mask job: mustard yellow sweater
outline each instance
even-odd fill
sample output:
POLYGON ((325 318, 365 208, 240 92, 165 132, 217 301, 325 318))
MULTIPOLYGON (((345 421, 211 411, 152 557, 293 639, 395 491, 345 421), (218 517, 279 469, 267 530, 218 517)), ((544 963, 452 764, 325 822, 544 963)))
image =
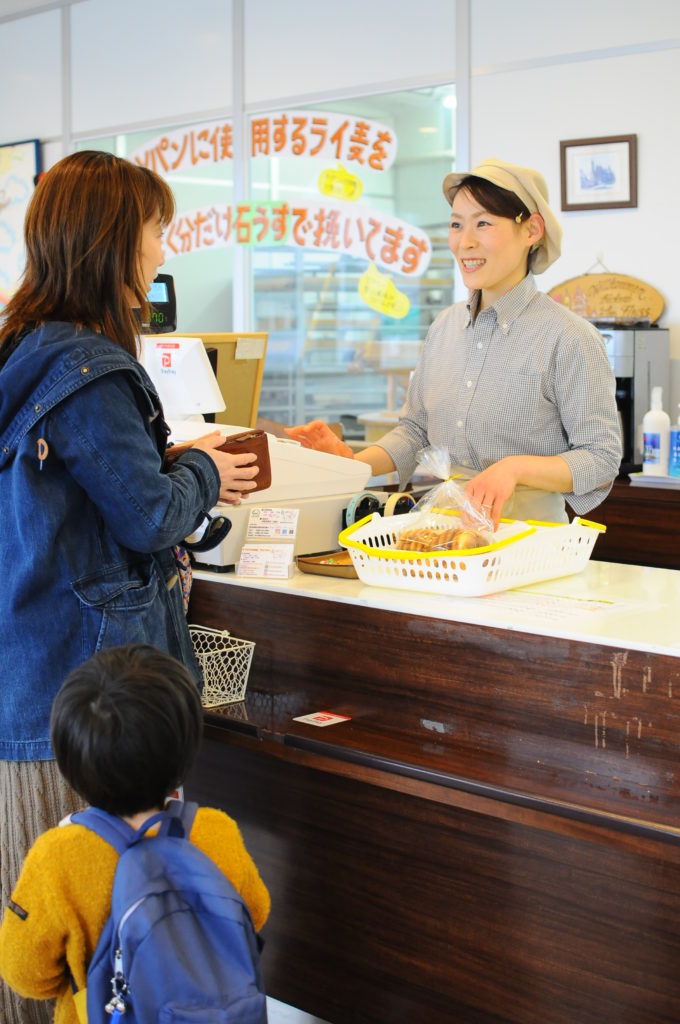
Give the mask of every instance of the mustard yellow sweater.
MULTIPOLYGON (((52 829, 40 836, 29 852, 0 929, 0 976, 22 996, 40 999, 56 998, 55 1024, 78 1024, 66 964, 79 989, 85 986, 87 969, 103 927, 109 915, 113 881, 118 855, 112 847, 84 826, 74 824, 52 829)), ((265 924, 270 908, 269 894, 244 844, 236 823, 221 811, 202 807, 196 814, 190 838, 230 880, 249 907, 257 931, 265 924)))

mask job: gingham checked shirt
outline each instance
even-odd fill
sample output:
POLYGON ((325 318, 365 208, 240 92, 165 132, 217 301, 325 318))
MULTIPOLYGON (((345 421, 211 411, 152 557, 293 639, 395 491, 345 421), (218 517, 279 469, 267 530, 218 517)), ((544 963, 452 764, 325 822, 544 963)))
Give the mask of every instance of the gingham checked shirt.
POLYGON ((398 425, 377 443, 392 456, 403 487, 416 468, 418 451, 430 445, 446 445, 454 466, 468 478, 507 455, 563 456, 572 471, 573 492, 563 496, 579 516, 585 514, 604 499, 618 473, 622 453, 615 395, 615 379, 602 339, 595 327, 537 290, 533 275, 528 276, 492 306, 478 312, 480 292, 445 309, 430 326, 398 425))

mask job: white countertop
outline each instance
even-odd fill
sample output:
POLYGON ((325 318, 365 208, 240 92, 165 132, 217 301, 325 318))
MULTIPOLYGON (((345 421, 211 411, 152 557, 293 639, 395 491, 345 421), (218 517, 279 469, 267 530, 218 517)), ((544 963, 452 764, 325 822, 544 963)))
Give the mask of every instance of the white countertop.
POLYGON ((229 586, 256 588, 404 613, 557 637, 680 657, 680 571, 591 561, 584 570, 577 574, 483 597, 454 597, 369 586, 358 580, 317 576, 295 571, 294 577, 288 580, 239 578, 232 573, 215 573, 194 569, 194 577, 229 586))

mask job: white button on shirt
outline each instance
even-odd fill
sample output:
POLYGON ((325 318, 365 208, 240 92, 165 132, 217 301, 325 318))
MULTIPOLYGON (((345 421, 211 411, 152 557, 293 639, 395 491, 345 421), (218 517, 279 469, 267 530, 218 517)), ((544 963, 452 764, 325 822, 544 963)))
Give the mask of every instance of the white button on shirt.
POLYGON ((584 515, 603 500, 619 469, 621 449, 615 394, 615 380, 601 336, 592 325, 538 291, 531 274, 492 306, 478 312, 479 293, 473 293, 469 302, 456 303, 442 312, 429 329, 398 426, 378 442, 392 456, 403 487, 416 468, 418 451, 429 445, 446 445, 454 465, 468 465, 478 472, 507 455, 564 456, 572 472, 574 492, 565 496, 577 515, 584 515))

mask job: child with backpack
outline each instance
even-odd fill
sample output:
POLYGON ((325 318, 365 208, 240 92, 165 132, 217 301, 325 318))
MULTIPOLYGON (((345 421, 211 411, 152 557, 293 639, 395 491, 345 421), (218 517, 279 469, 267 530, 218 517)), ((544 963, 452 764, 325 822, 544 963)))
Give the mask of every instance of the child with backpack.
POLYGON ((88 1021, 120 1020, 127 1024, 156 1020, 262 1024, 267 1020, 256 935, 269 915, 269 896, 234 821, 221 811, 172 801, 164 811, 166 798, 183 783, 198 750, 202 733, 201 702, 193 679, 177 659, 147 644, 103 649, 70 674, 56 696, 51 713, 51 741, 61 774, 90 807, 40 836, 30 850, 0 928, 0 975, 25 998, 56 999, 55 1024, 81 1024, 88 1021))

